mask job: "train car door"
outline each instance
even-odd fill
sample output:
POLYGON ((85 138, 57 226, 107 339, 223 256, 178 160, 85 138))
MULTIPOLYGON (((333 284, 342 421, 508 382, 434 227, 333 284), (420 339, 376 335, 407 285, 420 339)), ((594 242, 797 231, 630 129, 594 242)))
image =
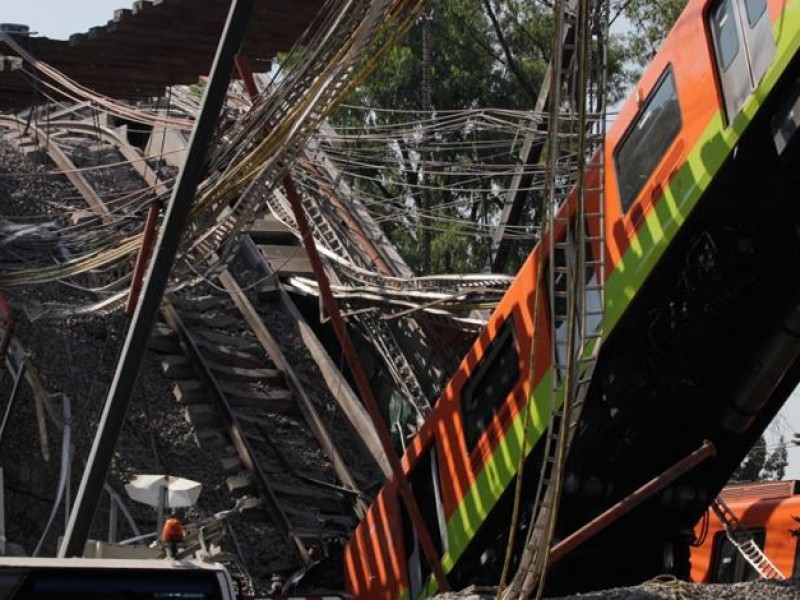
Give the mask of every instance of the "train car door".
MULTIPOLYGON (((441 558, 449 549, 448 545, 447 528, 443 505, 436 445, 435 440, 420 458, 409 475, 409 484, 437 554, 441 558)), ((419 539, 404 505, 401 501, 401 510, 408 574, 408 586, 410 599, 414 600, 422 595, 431 572, 429 565, 423 553, 419 539)))
POLYGON ((750 63, 753 85, 754 89, 763 77, 776 54, 776 46, 772 31, 772 25, 767 8, 766 0, 739 0, 743 17, 744 31, 748 56, 750 63))
POLYGON ((728 123, 732 122, 764 74, 775 55, 776 48, 771 29, 771 23, 767 9, 766 0, 721 0, 711 11, 709 17, 716 62, 726 109, 728 123))

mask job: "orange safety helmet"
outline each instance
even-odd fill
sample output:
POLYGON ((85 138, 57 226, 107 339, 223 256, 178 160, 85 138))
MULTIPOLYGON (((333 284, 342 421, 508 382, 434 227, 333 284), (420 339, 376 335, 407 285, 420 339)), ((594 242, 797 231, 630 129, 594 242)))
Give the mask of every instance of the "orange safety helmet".
POLYGON ((184 528, 179 519, 173 516, 166 520, 162 529, 161 536, 162 542, 176 544, 181 542, 184 540, 185 534, 184 528))

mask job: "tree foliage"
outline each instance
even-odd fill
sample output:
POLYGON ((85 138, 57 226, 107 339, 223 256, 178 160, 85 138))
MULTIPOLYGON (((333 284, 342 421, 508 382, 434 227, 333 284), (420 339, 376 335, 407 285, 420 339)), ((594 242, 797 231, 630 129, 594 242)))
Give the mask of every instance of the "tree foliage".
POLYGON ((638 74, 653 58, 686 4, 688 0, 621 0, 612 4, 612 19, 624 22, 619 28, 624 32, 620 34, 620 50, 628 68, 625 76, 630 81, 636 78, 638 74))
MULTIPOLYGON (((428 13, 400 44, 391 49, 372 76, 362 84, 333 116, 333 126, 353 128, 360 125, 408 122, 450 110, 464 110, 485 107, 524 110, 533 110, 553 52, 553 9, 548 3, 518 0, 433 0, 428 13), (352 106, 379 109, 368 113, 352 106)), ((501 156, 479 147, 428 154, 433 142, 418 135, 409 135, 387 142, 388 163, 379 169, 365 164, 352 167, 358 177, 355 186, 369 198, 384 223, 387 233, 413 269, 420 273, 486 271, 491 247, 485 227, 496 223, 504 201, 501 190, 507 183, 467 176, 457 192, 445 190, 447 183, 425 164, 470 162, 513 164, 519 159, 513 151, 501 156), (485 226, 480 232, 459 226, 458 221, 472 220, 485 226), (471 193, 463 190, 470 185, 477 189, 471 193)), ((639 56, 639 47, 656 44, 659 30, 667 31, 673 10, 663 16, 650 0, 633 0, 617 7, 649 25, 635 32, 608 40, 609 102, 620 98, 627 76, 624 69, 631 56, 639 56), (633 44, 628 54, 622 42, 633 44)), ((540 202, 535 192, 530 192, 520 225, 532 225, 540 202)), ((512 271, 530 251, 533 239, 519 244, 511 262, 512 271)), ((685 0, 667 0, 673 4, 685 0)))
MULTIPOLYGON (((552 31, 551 10, 544 5, 520 0, 498 3, 491 0, 434 0, 425 21, 413 29, 401 45, 394 47, 378 69, 348 100, 349 105, 392 109, 392 112, 376 111, 369 116, 373 123, 381 124, 424 119, 433 112, 489 107, 528 110, 534 106, 550 58, 552 31), (429 27, 430 50, 425 53, 423 27, 429 27), (424 89, 426 68, 429 74, 430 90, 424 89)), ((467 220, 487 222, 497 217, 503 199, 491 190, 497 185, 489 180, 475 182, 475 177, 464 176, 464 185, 453 185, 453 179, 445 180, 423 165, 435 163, 452 164, 482 162, 513 163, 514 155, 493 156, 494 149, 468 148, 469 131, 452 133, 463 138, 463 147, 427 155, 435 141, 416 135, 396 138, 386 146, 394 165, 359 181, 358 187, 372 197, 392 202, 380 210, 391 217, 385 224, 387 232, 411 266, 419 273, 483 271, 488 263, 489 243, 485 235, 463 232, 457 222, 467 220), (460 191, 444 190, 448 183, 460 191), (470 184, 476 188, 475 192, 464 191, 470 184), (424 231, 433 231, 428 243, 424 231)), ((344 106, 334 116, 334 125, 353 127, 364 119, 364 112, 344 106)), ((365 166, 359 174, 367 175, 365 166)))
POLYGON ((781 435, 777 447, 769 453, 763 434, 754 445, 744 460, 731 477, 731 482, 740 482, 783 479, 788 465, 788 456, 785 438, 781 435))

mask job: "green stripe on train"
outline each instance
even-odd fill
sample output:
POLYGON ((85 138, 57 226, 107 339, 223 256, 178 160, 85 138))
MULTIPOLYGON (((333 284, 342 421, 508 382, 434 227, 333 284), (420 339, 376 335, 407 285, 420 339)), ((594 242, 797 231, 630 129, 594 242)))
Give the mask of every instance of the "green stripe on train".
POLYGON ((730 129, 725 130, 722 113, 715 114, 681 168, 647 218, 645 223, 615 269, 608 277, 605 288, 606 301, 604 326, 607 332, 611 331, 691 211, 694 207, 754 116, 800 46, 800 2, 795 0, 788 4, 783 16, 775 25, 775 35, 777 39, 779 30, 795 32, 792 36, 783 35, 777 40, 776 58, 757 89, 748 100, 730 129))
MULTIPOLYGON (((662 254, 666 249, 757 112, 800 46, 800 0, 790 0, 773 28, 776 41, 776 57, 756 90, 750 97, 730 128, 726 129, 721 111, 714 115, 696 144, 662 196, 647 216, 643 226, 606 282, 604 328, 607 335, 616 325, 662 254)), ((515 475, 523 430, 522 413, 515 419, 447 524, 449 551, 441 560, 445 571, 450 572, 485 519, 515 475)), ((531 420, 526 448, 529 454, 543 433, 549 413, 549 400, 552 371, 548 371, 536 387, 533 396, 535 409, 529 413, 531 420)), ((427 592, 432 595, 438 590, 432 578, 428 583, 427 592)))

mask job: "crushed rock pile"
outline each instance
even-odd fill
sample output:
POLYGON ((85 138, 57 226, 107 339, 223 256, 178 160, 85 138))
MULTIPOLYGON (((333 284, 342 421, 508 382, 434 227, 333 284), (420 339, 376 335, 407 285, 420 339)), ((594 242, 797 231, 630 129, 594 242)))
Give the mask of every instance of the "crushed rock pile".
MULTIPOLYGON (((623 587, 558 597, 551 597, 550 600, 800 600, 800 580, 780 581, 757 581, 729 584, 710 584, 688 583, 669 576, 662 576, 637 586, 623 587)), ((460 592, 453 592, 436 596, 440 600, 494 600, 497 592, 486 589, 467 589, 460 592)))

